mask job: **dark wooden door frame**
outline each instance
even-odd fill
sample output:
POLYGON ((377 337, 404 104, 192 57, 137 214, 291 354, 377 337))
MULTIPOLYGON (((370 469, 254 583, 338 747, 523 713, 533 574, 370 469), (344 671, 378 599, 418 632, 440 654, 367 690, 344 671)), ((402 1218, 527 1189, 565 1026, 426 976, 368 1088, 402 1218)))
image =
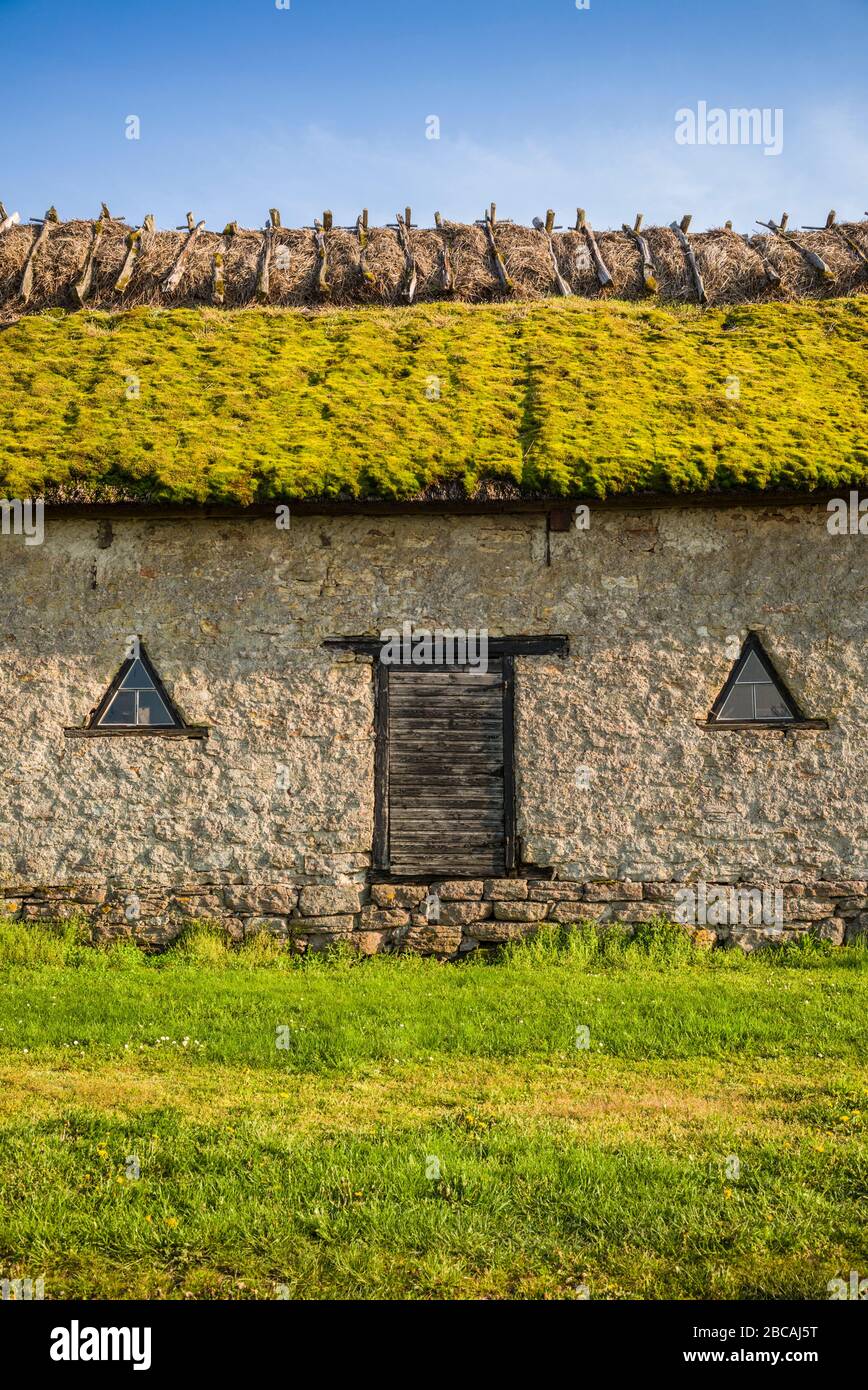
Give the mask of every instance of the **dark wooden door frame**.
MULTIPOLYGON (((333 649, 348 650, 373 659, 375 751, 375 792, 372 878, 394 879, 408 877, 413 881, 422 881, 420 876, 391 875, 389 868, 389 667, 380 660, 384 639, 361 637, 327 638, 322 645, 333 649)), ((518 865, 516 825, 515 769, 515 656, 555 655, 565 657, 570 649, 567 636, 519 636, 488 639, 488 651, 491 656, 502 660, 503 755, 504 759, 504 833, 505 873, 514 874, 518 865)), ((426 669, 421 666, 410 669, 426 669)))
MULTIPOLYGON (((372 868, 375 876, 391 880, 424 881, 426 876, 391 873, 390 856, 390 670, 415 670, 421 673, 427 668, 400 664, 390 665, 377 661, 374 670, 375 692, 375 729, 376 733, 374 830, 372 868)), ((514 763, 514 660, 510 657, 497 658, 502 664, 501 693, 503 756, 504 863, 507 874, 515 869, 516 817, 514 763)), ((468 874, 454 873, 450 877, 463 878, 468 874)))

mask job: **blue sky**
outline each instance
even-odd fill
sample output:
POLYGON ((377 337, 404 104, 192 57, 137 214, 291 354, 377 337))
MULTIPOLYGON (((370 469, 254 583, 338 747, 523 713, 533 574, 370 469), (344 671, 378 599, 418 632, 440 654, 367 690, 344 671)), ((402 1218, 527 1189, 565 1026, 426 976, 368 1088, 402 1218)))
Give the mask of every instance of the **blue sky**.
POLYGON ((243 225, 262 225, 270 206, 279 207, 285 225, 306 225, 327 206, 342 225, 367 206, 374 222, 388 221, 409 202, 420 225, 430 225, 435 208, 457 220, 472 220, 493 199, 500 215, 526 222, 552 205, 561 221, 572 220, 580 203, 596 227, 617 226, 642 209, 648 221, 665 222, 691 211, 696 230, 732 217, 740 230, 787 209, 794 224, 820 222, 833 205, 841 218, 861 217, 868 206, 868 0, 592 0, 586 11, 567 0, 292 0, 288 11, 264 0, 0 0, 3 97, 0 119, 0 199, 27 219, 55 203, 61 217, 94 215, 101 200, 136 223, 150 210, 160 226, 174 226, 190 208, 213 228, 234 217, 243 225), (710 108, 757 107, 783 110, 783 151, 770 157, 757 145, 677 145, 675 112, 704 100, 710 108), (427 117, 439 117, 440 140, 426 139, 427 117), (140 139, 126 139, 127 117, 140 118, 140 139))

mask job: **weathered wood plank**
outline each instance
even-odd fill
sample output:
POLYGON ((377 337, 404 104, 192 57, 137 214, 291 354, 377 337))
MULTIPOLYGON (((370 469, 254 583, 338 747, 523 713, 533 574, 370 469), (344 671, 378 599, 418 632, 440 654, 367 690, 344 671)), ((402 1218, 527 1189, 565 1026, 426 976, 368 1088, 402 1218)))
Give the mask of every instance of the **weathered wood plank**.
POLYGON ((417 285, 417 272, 415 259, 410 240, 410 231, 412 227, 411 210, 407 207, 404 218, 400 213, 396 214, 396 222, 398 239, 404 254, 405 262, 405 283, 402 292, 408 303, 412 303, 415 296, 417 285))
POLYGON ((19 288, 19 296, 24 304, 28 303, 32 295, 34 275, 34 262, 38 252, 50 234, 52 227, 57 226, 59 221, 56 210, 53 206, 47 210, 40 229, 30 248, 26 261, 19 288))
POLYGON ((481 824, 475 820, 463 824, 432 820, 423 815, 414 822, 407 821, 402 824, 393 824, 391 828, 391 852, 415 849, 422 852, 450 847, 454 850, 470 847, 482 850, 491 855, 499 851, 502 843, 503 829, 501 822, 492 819, 490 824, 481 824))
POLYGON ((364 209, 357 219, 356 228, 359 244, 359 267, 363 280, 369 284, 373 284, 375 278, 367 263, 367 250, 369 242, 368 229, 368 210, 364 209))
POLYGON ((862 247, 849 236, 842 225, 837 222, 836 214, 833 209, 828 215, 824 227, 806 226, 805 230, 821 230, 834 232, 844 243, 853 254, 863 265, 868 266, 868 255, 862 247))
POLYGON ((482 225, 485 231, 496 273, 504 290, 510 293, 514 288, 514 283, 507 273, 506 267, 497 245, 494 233, 496 222, 496 205, 492 203, 489 210, 485 214, 483 221, 476 225, 482 225))
POLYGON ((757 219, 757 224, 768 228, 775 235, 798 252, 806 262, 810 265, 826 280, 831 280, 835 278, 834 273, 824 260, 818 255, 800 242, 793 233, 787 230, 789 215, 784 213, 779 224, 772 219, 766 222, 757 219))
POLYGON ((694 285, 699 302, 704 305, 708 303, 707 294, 693 249, 688 239, 687 233, 692 215, 687 214, 683 217, 680 224, 674 221, 670 224, 670 228, 675 234, 683 251, 694 285))
POLYGON ((436 840, 442 843, 446 839, 466 839, 469 834, 478 835, 485 844, 499 840, 502 830, 502 814, 497 814, 493 807, 487 810, 456 813, 454 818, 444 810, 433 813, 427 810, 403 814, 400 807, 395 815, 393 807, 392 838, 393 844, 405 843, 414 837, 426 842, 436 840))
MULTIPOLYGON (((461 768, 464 775, 487 776, 493 778, 502 774, 502 760, 484 750, 472 750, 462 750, 461 768)), ((413 771, 435 777, 445 777, 454 775, 454 767, 449 760, 449 753, 440 755, 417 755, 413 761, 413 771)))
POLYGON ((226 224, 213 256, 212 293, 212 299, 215 304, 222 305, 225 299, 225 259, 230 247, 232 239, 237 233, 238 229, 237 221, 233 221, 226 224))
POLYGON ((643 215, 640 211, 637 215, 632 228, 626 224, 622 224, 622 231, 633 240, 639 250, 642 260, 643 285, 646 293, 651 294, 656 294, 659 288, 656 269, 654 265, 647 239, 640 234, 643 220, 643 215))
POLYGON ((477 675, 466 673, 454 673, 431 674, 424 668, 420 668, 415 675, 405 676, 403 668, 392 668, 394 675, 394 689, 398 691, 409 691, 435 689, 462 695, 475 692, 490 692, 496 689, 502 678, 502 669, 498 663, 494 669, 477 675))
POLYGON ((602 258, 591 226, 587 220, 585 209, 579 208, 577 212, 576 230, 584 233, 595 268, 598 282, 603 289, 613 282, 613 278, 602 258))
POLYGON ((326 237, 326 232, 331 228, 331 213, 324 213, 322 222, 316 219, 314 223, 314 239, 318 262, 317 283, 317 291, 325 297, 331 294, 331 285, 328 279, 328 271, 326 237))
POLYGON ((90 243, 82 266, 80 278, 73 286, 73 293, 79 305, 83 305, 89 294, 92 286, 93 269, 97 252, 107 224, 113 220, 105 203, 102 203, 100 216, 92 225, 90 243))
POLYGON ((164 280, 161 288, 164 293, 172 295, 180 283, 187 265, 196 240, 200 237, 205 227, 205 220, 194 223, 192 211, 187 213, 188 234, 170 271, 164 280))
MULTIPOLYGON (((522 636, 495 637, 489 636, 488 641, 489 670, 492 668, 493 660, 507 654, 528 656, 547 655, 567 656, 569 652, 569 639, 566 635, 522 636)), ((322 646, 336 650, 350 650, 362 655, 378 658, 382 653, 384 642, 382 638, 369 636, 331 637, 323 639, 322 646)), ((390 666, 392 673, 411 669, 420 674, 425 674, 432 671, 431 667, 406 667, 390 666)), ((516 503, 509 503, 510 507, 515 507, 516 503)), ((449 668, 452 673, 457 668, 449 668)), ((457 505, 450 502, 449 507, 457 505)), ((471 669, 466 666, 465 673, 471 669)), ((407 504, 410 508, 416 504, 407 504)))
POLYGON ((280 215, 278 209, 270 209, 269 221, 263 231, 263 241, 261 249, 257 277, 256 293, 260 302, 266 302, 270 294, 270 278, 273 249, 274 232, 280 225, 280 215))
POLYGON ((424 778, 415 785, 406 783, 397 787, 393 780, 389 786, 393 806, 411 809, 427 807, 433 811, 453 806, 457 811, 472 813, 476 810, 484 812, 501 803, 503 796, 503 784, 502 779, 488 791, 476 789, 473 795, 457 798, 454 787, 429 788, 424 778))
POLYGON ((562 276, 558 265, 551 233, 554 225, 554 210, 548 209, 545 222, 536 216, 533 220, 533 225, 546 239, 548 251, 552 266, 556 286, 560 294, 565 297, 572 296, 572 290, 562 276))
POLYGON ((127 255, 115 285, 115 291, 120 294, 124 294, 131 281, 136 261, 142 250, 149 242, 154 232, 154 219, 152 214, 147 214, 140 228, 132 230, 127 237, 127 255))
POLYGON ((446 229, 441 215, 438 210, 435 214, 435 226, 441 234, 441 244, 439 248, 439 265, 441 289, 445 292, 453 292, 455 285, 454 274, 446 236, 446 229))

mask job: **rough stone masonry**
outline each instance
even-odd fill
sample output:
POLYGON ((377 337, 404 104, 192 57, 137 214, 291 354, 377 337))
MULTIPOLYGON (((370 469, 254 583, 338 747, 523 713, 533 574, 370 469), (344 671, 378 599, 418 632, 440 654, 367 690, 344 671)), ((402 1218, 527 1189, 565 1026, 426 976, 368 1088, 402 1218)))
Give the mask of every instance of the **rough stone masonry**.
POLYGON ((746 947, 808 931, 840 944, 868 931, 867 538, 830 535, 820 506, 684 506, 650 509, 591 507, 589 529, 547 533, 545 514, 294 515, 288 532, 267 517, 119 516, 47 511, 44 544, 28 547, 15 535, 0 537, 0 909, 31 918, 80 911, 102 935, 127 934, 162 945, 193 918, 221 921, 235 937, 265 929, 306 950, 348 940, 364 952, 399 949, 454 955, 531 931, 543 920, 635 923, 674 906, 681 886, 698 883, 783 889, 783 921, 692 925, 703 941, 732 940, 746 947), (516 659, 516 798, 521 867, 516 878, 402 884, 371 881, 375 738, 372 660, 323 647, 324 638, 399 628, 405 620, 430 628, 485 628, 492 634, 567 634, 569 656, 516 659), (186 721, 210 728, 205 739, 66 737, 98 703, 124 658, 129 635, 138 634, 186 721), (826 729, 709 732, 701 727, 733 664, 733 652, 755 630, 807 716, 828 720, 826 729), (438 921, 424 905, 437 892, 438 921))

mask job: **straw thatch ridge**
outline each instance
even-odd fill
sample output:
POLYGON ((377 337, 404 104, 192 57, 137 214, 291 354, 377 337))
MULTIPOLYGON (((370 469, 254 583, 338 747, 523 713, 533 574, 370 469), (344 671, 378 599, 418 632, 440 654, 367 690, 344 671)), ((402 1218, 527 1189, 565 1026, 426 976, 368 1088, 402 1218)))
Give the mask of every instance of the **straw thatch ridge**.
MULTIPOLYGON (((86 290, 87 308, 118 309, 139 305, 172 307, 220 304, 229 309, 246 306, 389 305, 407 303, 408 259, 395 227, 369 228, 363 270, 358 233, 340 227, 325 232, 328 291, 324 293, 314 229, 270 228, 270 251, 266 293, 261 280, 266 232, 242 229, 229 236, 206 230, 195 235, 177 287, 167 292, 163 285, 187 240, 186 232, 157 230, 144 236, 125 292, 116 289, 133 228, 121 222, 53 221, 31 258, 40 227, 15 224, 0 232, 0 323, 51 307, 78 308, 75 288, 89 262, 97 224, 101 229, 86 290), (222 259, 223 299, 215 295, 215 254, 222 259), (32 273, 28 298, 22 299, 21 284, 29 259, 32 273)), ((831 274, 821 274, 792 242, 775 235, 760 234, 745 238, 724 227, 688 237, 710 305, 849 296, 868 289, 868 221, 819 230, 798 230, 798 245, 822 258, 831 274)), ((414 301, 540 300, 560 293, 545 230, 498 222, 493 230, 511 287, 504 288, 484 226, 443 222, 441 227, 408 232, 416 277, 414 301), (444 274, 444 248, 454 283, 444 274)), ((613 282, 602 290, 583 231, 555 231, 550 239, 559 274, 575 296, 637 300, 646 297, 641 250, 626 231, 596 232, 596 244, 613 282)), ((698 291, 676 232, 665 226, 643 229, 654 266, 659 301, 696 303, 698 291)))

